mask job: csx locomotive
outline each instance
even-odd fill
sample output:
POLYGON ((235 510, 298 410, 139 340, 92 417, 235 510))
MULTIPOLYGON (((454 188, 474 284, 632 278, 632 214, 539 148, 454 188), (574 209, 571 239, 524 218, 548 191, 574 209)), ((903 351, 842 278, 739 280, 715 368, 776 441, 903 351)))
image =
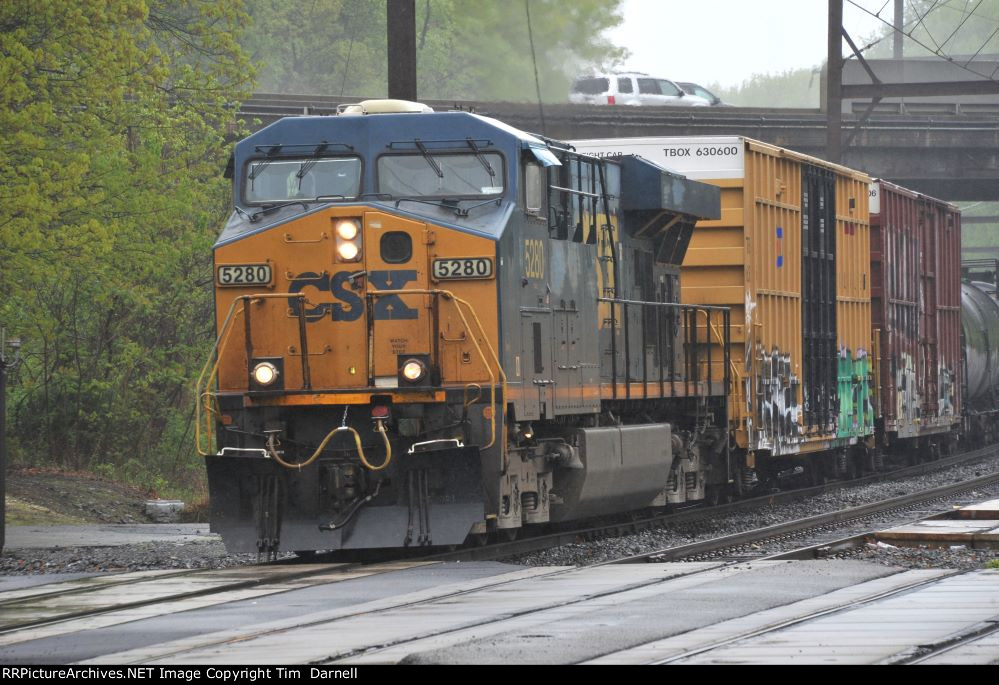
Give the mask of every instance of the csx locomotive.
POLYGON ((675 174, 634 155, 604 161, 469 112, 433 112, 415 103, 370 100, 331 116, 284 118, 236 144, 227 172, 233 180, 235 210, 213 249, 218 340, 200 383, 199 447, 206 456, 212 523, 231 551, 257 553, 462 544, 469 536, 514 535, 520 527, 705 498, 731 481, 727 391, 731 373, 728 308, 680 304, 679 270, 697 220, 719 218, 719 189, 675 174))
POLYGON ((992 350, 999 349, 999 305, 992 285, 960 283, 960 214, 956 207, 824 161, 741 137, 552 141, 468 112, 434 112, 413 102, 371 101, 343 108, 337 116, 285 118, 237 144, 227 172, 233 180, 235 210, 214 248, 217 346, 199 382, 199 447, 207 462, 213 527, 235 553, 452 545, 493 535, 514 536, 521 527, 728 496, 809 475, 816 481, 880 467, 885 456, 927 458, 951 450, 961 435, 993 432, 998 383, 992 350))

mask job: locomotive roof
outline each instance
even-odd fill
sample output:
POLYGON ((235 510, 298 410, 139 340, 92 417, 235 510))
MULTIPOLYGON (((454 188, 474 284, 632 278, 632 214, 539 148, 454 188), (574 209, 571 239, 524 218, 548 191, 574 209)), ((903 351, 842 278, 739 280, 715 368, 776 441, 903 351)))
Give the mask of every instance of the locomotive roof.
MULTIPOLYGON (((482 151, 500 152, 507 158, 506 177, 507 197, 498 204, 483 206, 468 216, 457 217, 452 211, 422 207, 421 212, 432 211, 439 215, 432 218, 436 223, 462 231, 494 238, 499 236, 515 203, 509 199, 518 193, 516 170, 519 152, 525 149, 536 149, 541 156, 547 152, 547 145, 539 138, 491 118, 463 111, 448 112, 286 117, 258 131, 237 143, 226 172, 240 183, 240 172, 250 159, 271 156, 309 157, 319 151, 326 155, 353 154, 364 158, 369 179, 376 158, 388 151, 393 143, 409 144, 405 151, 416 150, 414 143, 418 140, 437 150, 443 148, 470 150, 469 139, 482 151)), ((302 214, 300 206, 280 208, 257 221, 246 220, 253 208, 241 203, 241 192, 234 193, 237 210, 231 217, 215 245, 222 244, 277 225, 302 214)), ((383 199, 371 197, 350 200, 345 203, 392 207, 392 211, 421 220, 426 219, 383 199)), ((321 211, 324 205, 317 205, 306 212, 321 211)))
POLYGON ((237 167, 248 157, 259 155, 256 147, 317 145, 323 142, 333 145, 342 141, 352 145, 359 154, 377 155, 385 150, 386 141, 411 141, 415 139, 426 141, 454 141, 456 146, 463 145, 467 137, 487 136, 495 146, 503 148, 546 147, 545 143, 537 137, 494 119, 463 111, 446 112, 354 115, 350 116, 314 116, 286 117, 258 131, 236 144, 235 154, 237 167))

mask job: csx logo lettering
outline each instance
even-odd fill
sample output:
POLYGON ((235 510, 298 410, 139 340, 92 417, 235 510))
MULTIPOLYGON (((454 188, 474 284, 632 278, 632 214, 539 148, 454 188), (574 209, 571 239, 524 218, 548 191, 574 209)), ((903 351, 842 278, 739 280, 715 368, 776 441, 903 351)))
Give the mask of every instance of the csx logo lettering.
POLYGON ((524 269, 524 273, 527 278, 535 278, 539 279, 544 278, 545 266, 544 243, 540 240, 525 240, 524 269))
MULTIPOLYGON (((349 280, 352 272, 342 271, 331 275, 320 275, 310 272, 301 273, 292 280, 289 292, 298 293, 310 288, 330 293, 336 301, 332 302, 323 302, 305 310, 306 319, 312 323, 328 316, 334 321, 356 321, 362 316, 365 306, 361 296, 350 288, 349 280)), ((374 306, 374 320, 418 319, 418 311, 407 305, 399 295, 387 295, 376 298, 374 306)), ((417 279, 417 270, 384 270, 367 272, 366 276, 372 288, 378 290, 401 290, 408 283, 417 279)), ((289 298, 289 305, 294 316, 299 316, 300 299, 289 298)))

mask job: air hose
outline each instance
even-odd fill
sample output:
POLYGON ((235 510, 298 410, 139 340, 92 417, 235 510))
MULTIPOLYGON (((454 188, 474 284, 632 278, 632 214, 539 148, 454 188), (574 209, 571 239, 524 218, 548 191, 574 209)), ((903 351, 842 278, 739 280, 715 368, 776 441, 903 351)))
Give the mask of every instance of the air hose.
POLYGON ((341 425, 329 432, 312 455, 305 462, 291 463, 283 460, 276 450, 276 438, 273 433, 268 437, 266 450, 268 455, 282 466, 291 469, 301 469, 309 465, 317 459, 334 435, 341 432, 349 432, 353 435, 358 455, 363 465, 370 471, 381 471, 388 467, 392 459, 392 449, 390 441, 387 435, 383 421, 376 419, 376 431, 380 433, 385 444, 386 454, 384 460, 380 465, 374 466, 366 458, 359 434, 355 429, 345 425, 341 425))

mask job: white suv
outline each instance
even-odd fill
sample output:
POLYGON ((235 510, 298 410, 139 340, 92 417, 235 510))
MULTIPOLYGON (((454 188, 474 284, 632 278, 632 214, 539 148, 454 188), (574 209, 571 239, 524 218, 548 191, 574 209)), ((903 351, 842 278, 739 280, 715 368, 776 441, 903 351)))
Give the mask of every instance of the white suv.
POLYGON ((671 80, 652 77, 646 74, 632 72, 626 73, 601 75, 576 79, 572 87, 569 99, 571 103, 580 104, 651 106, 710 106, 706 99, 686 93, 671 80))

